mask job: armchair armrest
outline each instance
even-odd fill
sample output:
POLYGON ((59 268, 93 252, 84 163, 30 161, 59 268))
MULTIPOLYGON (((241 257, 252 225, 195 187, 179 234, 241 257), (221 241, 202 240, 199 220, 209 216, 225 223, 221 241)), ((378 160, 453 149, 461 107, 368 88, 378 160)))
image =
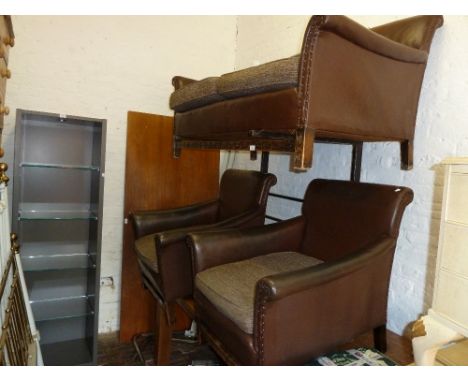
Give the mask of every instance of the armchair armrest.
POLYGON ((195 274, 209 268, 231 262, 239 261, 253 257, 263 255, 268 253, 286 251, 297 251, 300 245, 303 233, 305 221, 303 217, 299 217, 282 222, 265 226, 246 229, 234 229, 215 232, 191 233, 187 238, 192 254, 193 272, 195 274))
POLYGON ((296 271, 278 274, 266 277, 258 282, 262 285, 257 285, 258 290, 269 291, 263 300, 268 302, 278 300, 299 292, 325 284, 329 283, 362 269, 370 264, 377 257, 387 253, 395 247, 395 240, 390 238, 385 238, 369 246, 354 254, 342 259, 336 261, 323 263, 319 265, 296 271))
POLYGON ((206 230, 215 231, 233 227, 242 228, 261 225, 264 219, 264 210, 256 208, 243 214, 212 224, 199 225, 166 231, 158 232, 155 236, 156 247, 158 255, 157 259, 161 278, 166 299, 171 300, 191 295, 192 291, 192 263, 186 240, 188 233, 199 233, 201 236, 206 230))
POLYGON ((181 240, 185 240, 188 233, 192 233, 209 230, 210 231, 232 228, 244 228, 262 225, 264 218, 264 213, 256 208, 254 210, 220 221, 210 224, 197 225, 159 232, 155 235, 156 245, 160 248, 169 245, 181 240))
POLYGON ((209 201, 211 202, 202 203, 180 208, 163 210, 143 211, 135 211, 130 213, 130 216, 136 237, 138 238, 150 234, 163 231, 170 230, 175 228, 193 226, 191 225, 209 224, 215 221, 218 210, 218 201, 209 201))
POLYGON ((261 364, 299 364, 319 355, 331 351, 339 345, 371 329, 385 324, 389 281, 394 250, 396 243, 394 238, 386 237, 343 259, 301 270, 265 277, 257 283, 255 297, 254 320, 254 345, 260 349, 261 364), (284 349, 279 345, 293 342, 295 347, 284 349), (275 336, 263 336, 274 328, 275 336))

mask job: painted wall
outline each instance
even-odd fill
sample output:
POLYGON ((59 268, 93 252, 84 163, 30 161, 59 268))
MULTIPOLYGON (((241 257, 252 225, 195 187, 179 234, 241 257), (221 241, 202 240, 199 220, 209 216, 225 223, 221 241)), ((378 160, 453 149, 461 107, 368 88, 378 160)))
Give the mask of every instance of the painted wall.
MULTIPOLYGON (((447 156, 468 156, 468 109, 467 105, 468 81, 466 70, 468 63, 468 45, 463 42, 468 34, 468 16, 450 16, 445 18, 445 25, 435 34, 420 99, 415 138, 414 169, 408 172, 400 170, 399 147, 397 143, 364 144, 361 181, 410 186, 415 192, 415 200, 405 213, 402 225, 394 263, 389 300, 389 329, 402 334, 410 322, 426 311, 431 304, 439 228, 442 191, 442 174, 439 162, 447 156)), ((238 21, 238 34, 236 54, 236 70, 298 53, 309 16, 239 16, 238 21)), ((296 174, 289 171, 289 155, 271 155, 270 170, 278 176, 278 183, 273 191, 277 192, 302 197, 309 181, 318 177, 338 179, 349 179, 351 148, 346 146, 315 144, 313 169, 306 173, 296 174)), ((285 218, 299 213, 299 207, 293 203, 271 199, 269 203, 269 214, 285 218)), ((382 24, 403 17, 389 16, 354 16, 353 19, 369 27, 382 24)), ((259 162, 251 162, 246 154, 231 154, 228 165, 240 168, 259 168, 259 162)))
POLYGON ((232 70, 234 63, 234 50, 236 34, 236 17, 161 17, 153 16, 131 17, 20 17, 13 17, 16 45, 11 51, 10 64, 12 78, 8 82, 7 103, 12 113, 5 119, 3 146, 6 150, 5 161, 13 164, 13 136, 16 108, 107 119, 106 181, 105 185, 101 276, 112 276, 115 285, 101 287, 100 331, 113 331, 119 328, 119 313, 124 180, 127 110, 169 115, 168 99, 172 90, 171 77, 178 74, 199 78, 232 70))

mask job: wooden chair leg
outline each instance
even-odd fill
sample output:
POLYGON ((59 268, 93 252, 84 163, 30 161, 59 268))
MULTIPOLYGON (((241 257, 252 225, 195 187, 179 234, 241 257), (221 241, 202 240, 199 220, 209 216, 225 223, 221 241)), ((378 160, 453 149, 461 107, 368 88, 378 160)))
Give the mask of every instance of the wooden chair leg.
POLYGON ((374 345, 376 349, 383 353, 387 352, 387 344, 386 329, 386 325, 383 325, 378 327, 374 328, 373 332, 374 338, 374 345))
POLYGON ((413 142, 412 140, 409 140, 401 142, 400 146, 401 154, 401 168, 404 170, 411 170, 413 167, 413 142))
POLYGON ((166 311, 167 306, 157 303, 156 314, 155 344, 154 355, 155 365, 170 365, 171 345, 171 339, 172 337, 173 325, 168 318, 171 316, 166 311))

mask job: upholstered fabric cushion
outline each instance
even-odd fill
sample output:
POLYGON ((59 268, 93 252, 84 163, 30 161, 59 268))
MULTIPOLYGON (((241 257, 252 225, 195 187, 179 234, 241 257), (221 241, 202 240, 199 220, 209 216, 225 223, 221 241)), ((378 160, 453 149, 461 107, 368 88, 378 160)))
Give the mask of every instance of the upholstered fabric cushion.
POLYGON ((218 93, 217 90, 218 77, 210 77, 202 80, 190 83, 177 90, 171 94, 169 104, 172 109, 179 112, 203 106, 223 99, 218 93))
POLYGON ((233 98, 260 93, 274 91, 298 86, 298 79, 300 55, 296 55, 289 58, 278 60, 264 64, 222 75, 218 82, 218 93, 227 98, 233 98))
POLYGON ((297 270, 320 264, 323 261, 295 252, 280 252, 257 257, 243 261, 231 263, 211 268, 197 274, 195 282, 196 288, 221 312, 232 321, 243 331, 249 334, 253 333, 254 306, 255 288, 258 281, 264 277, 280 273, 297 270))
POLYGON ((153 233, 152 235, 148 235, 140 238, 135 241, 135 249, 137 253, 138 258, 154 272, 158 274, 158 266, 156 253, 155 240, 154 241, 155 236, 153 233))
POLYGON ((170 99, 170 107, 177 112, 181 112, 193 109, 226 99, 251 95, 259 93, 274 91, 298 86, 298 78, 300 54, 292 57, 271 62, 241 70, 225 74, 220 77, 210 77, 200 81, 192 82, 172 93, 170 99))

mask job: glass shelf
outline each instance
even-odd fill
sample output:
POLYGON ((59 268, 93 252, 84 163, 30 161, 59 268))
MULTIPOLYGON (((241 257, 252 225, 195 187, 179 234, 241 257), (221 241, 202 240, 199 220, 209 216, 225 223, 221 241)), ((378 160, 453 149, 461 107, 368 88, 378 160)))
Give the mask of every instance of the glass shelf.
POLYGON ((88 165, 68 165, 64 164, 48 163, 26 162, 22 162, 21 164, 20 162, 20 167, 37 168, 41 168, 64 169, 72 169, 81 170, 96 171, 100 171, 100 167, 96 166, 88 165))
POLYGON ((87 296, 80 296, 76 297, 65 298, 35 301, 31 301, 31 306, 35 321, 37 322, 66 319, 89 316, 94 314, 94 312, 87 296))
POLYGON ((79 253, 61 253, 39 254, 25 254, 21 246, 20 250, 21 252, 21 260, 24 272, 29 272, 53 270, 76 269, 96 269, 95 259, 97 254, 79 253))
POLYGON ((95 211, 95 205, 87 203, 19 203, 18 220, 94 220, 98 220, 97 214, 95 211))
POLYGON ((91 211, 48 211, 26 210, 20 210, 18 216, 18 221, 27 220, 98 220, 96 213, 91 211))

